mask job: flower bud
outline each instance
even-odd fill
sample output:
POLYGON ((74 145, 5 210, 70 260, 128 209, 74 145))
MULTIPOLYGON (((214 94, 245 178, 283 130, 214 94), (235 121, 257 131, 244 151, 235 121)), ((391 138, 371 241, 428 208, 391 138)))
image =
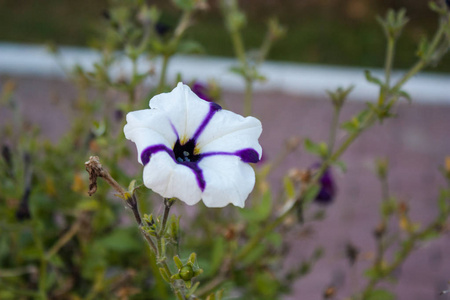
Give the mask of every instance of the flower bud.
POLYGON ((187 264, 180 269, 179 274, 182 280, 183 279, 185 281, 191 280, 194 276, 194 271, 191 265, 187 264))

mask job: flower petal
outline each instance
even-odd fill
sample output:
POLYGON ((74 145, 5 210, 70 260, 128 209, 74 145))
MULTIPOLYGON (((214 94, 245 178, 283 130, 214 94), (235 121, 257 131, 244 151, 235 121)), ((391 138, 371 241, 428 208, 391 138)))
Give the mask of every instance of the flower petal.
POLYGON ((158 152, 153 154, 148 164, 144 167, 143 176, 144 184, 155 192, 166 198, 176 197, 189 205, 193 205, 200 201, 201 197, 201 191, 197 183, 197 180, 194 173, 190 168, 180 164, 175 163, 172 157, 166 152, 158 152))
POLYGON ((159 133, 147 128, 135 128, 130 130, 129 129, 125 130, 125 134, 126 138, 134 142, 136 145, 139 163, 143 164, 141 156, 144 150, 151 146, 158 145, 163 145, 171 149, 171 146, 167 139, 159 133))
POLYGON ((223 207, 231 203, 235 205, 235 206, 244 207, 245 201, 255 185, 255 173, 251 166, 241 161, 240 157, 234 156, 226 156, 218 155, 216 156, 206 157, 200 161, 199 166, 202 170, 206 182, 206 186, 203 192, 202 199, 206 206, 211 207, 223 207))
POLYGON ((127 123, 124 128, 124 132, 127 137, 127 132, 131 131, 137 128, 147 128, 159 133, 171 144, 173 145, 177 139, 177 135, 170 122, 169 116, 164 112, 156 110, 146 109, 128 113, 126 117, 127 123))
POLYGON ((201 99, 186 85, 179 83, 176 88, 169 93, 165 93, 154 96, 150 101, 150 107, 158 111, 164 111, 168 117, 178 133, 180 141, 182 144, 194 136, 197 129, 202 123, 210 110, 210 104, 207 102, 201 99))
POLYGON ((258 142, 258 139, 262 132, 262 126, 260 121, 253 117, 243 117, 230 111, 222 110, 216 113, 197 140, 197 148, 200 153, 215 152, 231 152, 233 153, 243 149, 254 149, 259 155, 260 160, 262 153, 262 149, 258 142))

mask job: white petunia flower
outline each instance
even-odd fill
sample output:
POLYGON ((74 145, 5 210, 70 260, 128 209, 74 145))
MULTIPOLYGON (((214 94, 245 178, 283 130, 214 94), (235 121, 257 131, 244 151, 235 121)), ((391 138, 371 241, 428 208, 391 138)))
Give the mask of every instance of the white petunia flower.
POLYGON ((243 208, 246 199, 253 188, 255 183, 255 175, 253 169, 248 163, 256 163, 261 159, 262 149, 258 142, 262 129, 261 121, 253 117, 243 117, 230 111, 224 110, 217 104, 202 100, 186 85, 179 83, 172 92, 157 95, 150 100, 150 109, 131 112, 127 114, 127 123, 124 128, 125 137, 136 144, 139 162, 144 165, 143 180, 146 186, 166 198, 175 197, 190 205, 195 204, 201 200, 209 207, 224 207, 230 203, 243 208))

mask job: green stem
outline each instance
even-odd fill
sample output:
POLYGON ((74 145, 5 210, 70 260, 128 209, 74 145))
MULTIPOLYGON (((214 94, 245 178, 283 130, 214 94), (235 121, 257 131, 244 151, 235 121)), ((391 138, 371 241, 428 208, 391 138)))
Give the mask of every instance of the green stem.
POLYGON ((245 52, 245 49, 240 32, 237 30, 233 30, 235 31, 231 31, 231 37, 234 49, 235 54, 238 59, 240 63, 241 70, 242 70, 245 81, 245 86, 244 107, 244 115, 246 116, 251 115, 252 111, 253 101, 253 80, 249 74, 249 68, 245 52))
POLYGON ((334 108, 331 125, 330 126, 330 133, 328 145, 328 150, 329 156, 332 152, 333 153, 336 137, 336 135, 339 123, 339 117, 341 109, 341 107, 334 107, 334 108))
POLYGON ((166 76, 168 66, 169 58, 170 60, 170 55, 165 54, 163 57, 162 67, 158 86, 157 91, 158 94, 163 92, 165 88, 166 76))
POLYGON ((143 227, 140 227, 141 231, 142 234, 148 243, 152 250, 156 257, 158 251, 156 246, 151 238, 142 228, 143 227))
POLYGON ((427 65, 426 61, 422 59, 423 60, 420 60, 394 85, 391 90, 395 92, 400 90, 403 85, 413 76, 415 75, 427 65))
POLYGON ((137 76, 137 59, 133 57, 131 60, 132 60, 132 70, 131 81, 128 88, 128 104, 131 108, 133 106, 136 100, 136 81, 135 83, 137 76))
POLYGON ((175 201, 174 198, 165 198, 164 201, 165 208, 163 218, 162 223, 158 236, 161 237, 165 234, 167 222, 171 207, 175 201))
POLYGON ((58 240, 47 253, 46 255, 46 259, 50 259, 54 254, 58 253, 58 251, 72 239, 75 234, 79 231, 80 225, 80 220, 78 219, 62 237, 58 239, 58 240))
POLYGON ((33 232, 33 237, 38 249, 40 253, 40 258, 39 277, 38 288, 39 298, 42 300, 46 300, 48 299, 46 291, 46 287, 47 281, 46 283, 47 275, 47 260, 44 248, 42 241, 38 235, 38 232, 37 227, 33 226, 32 228, 33 232))
POLYGON ((388 40, 386 53, 385 68, 385 82, 387 91, 389 91, 390 85, 390 77, 393 63, 393 59, 395 50, 395 40, 393 37, 389 37, 388 40))
MULTIPOLYGON (((282 223, 285 218, 292 212, 296 209, 298 201, 294 200, 295 202, 291 205, 286 208, 276 219, 267 225, 262 229, 254 236, 250 240, 235 256, 235 260, 239 261, 248 255, 261 241, 266 235, 275 229, 278 225, 282 223)), ((309 184, 311 186, 318 182, 318 181, 325 171, 328 166, 333 162, 337 160, 344 152, 362 132, 371 126, 375 120, 375 116, 374 113, 370 113, 363 122, 360 130, 354 132, 348 136, 346 140, 330 158, 324 162, 309 184)), ((301 195, 296 199, 301 199, 303 195, 301 195)), ((307 187, 303 190, 307 191, 307 187)))
POLYGON ((425 229, 422 232, 411 235, 409 239, 402 243, 402 246, 395 259, 388 267, 379 269, 380 275, 375 278, 371 279, 363 290, 361 299, 363 300, 367 299, 370 294, 373 290, 378 282, 387 277, 401 265, 406 260, 416 244, 419 241, 438 228, 445 220, 442 223, 439 216, 436 220, 425 229))
POLYGON ((191 22, 192 11, 185 10, 174 32, 174 35, 173 42, 177 44, 186 30, 189 26, 191 22))
POLYGON ((266 58, 272 46, 273 42, 273 37, 270 31, 270 29, 268 33, 267 33, 262 45, 261 45, 258 58, 257 63, 258 66, 262 64, 266 58))
POLYGON ((283 212, 273 221, 268 224, 255 235, 251 238, 249 242, 237 253, 234 259, 235 261, 239 261, 246 257, 264 238, 266 236, 275 229, 278 225, 282 223, 283 221, 297 206, 296 204, 299 201, 295 201, 296 203, 292 203, 292 206, 291 206, 283 212))
POLYGON ((247 116, 248 116, 252 114, 253 106, 253 82, 252 80, 247 78, 245 81, 246 84, 245 89, 244 108, 244 115, 247 116))
POLYGON ((235 30, 231 32, 231 36, 234 49, 235 53, 241 64, 241 65, 245 71, 246 69, 247 71, 248 65, 245 53, 245 48, 239 31, 235 30))
POLYGON ((432 41, 429 47, 429 49, 424 58, 420 59, 402 78, 398 81, 392 89, 392 91, 399 91, 404 84, 413 76, 415 75, 426 66, 429 62, 431 58, 431 57, 439 44, 445 32, 445 28, 444 24, 441 24, 432 41))

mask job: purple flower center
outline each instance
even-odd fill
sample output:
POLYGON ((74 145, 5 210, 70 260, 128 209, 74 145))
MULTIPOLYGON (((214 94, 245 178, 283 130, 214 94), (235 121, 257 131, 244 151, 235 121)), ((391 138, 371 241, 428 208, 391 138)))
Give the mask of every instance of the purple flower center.
POLYGON ((195 144, 195 140, 191 138, 188 142, 183 145, 181 145, 179 139, 178 139, 175 144, 173 150, 175 157, 176 161, 180 163, 187 162, 196 162, 200 159, 200 155, 196 155, 194 154, 195 144))

